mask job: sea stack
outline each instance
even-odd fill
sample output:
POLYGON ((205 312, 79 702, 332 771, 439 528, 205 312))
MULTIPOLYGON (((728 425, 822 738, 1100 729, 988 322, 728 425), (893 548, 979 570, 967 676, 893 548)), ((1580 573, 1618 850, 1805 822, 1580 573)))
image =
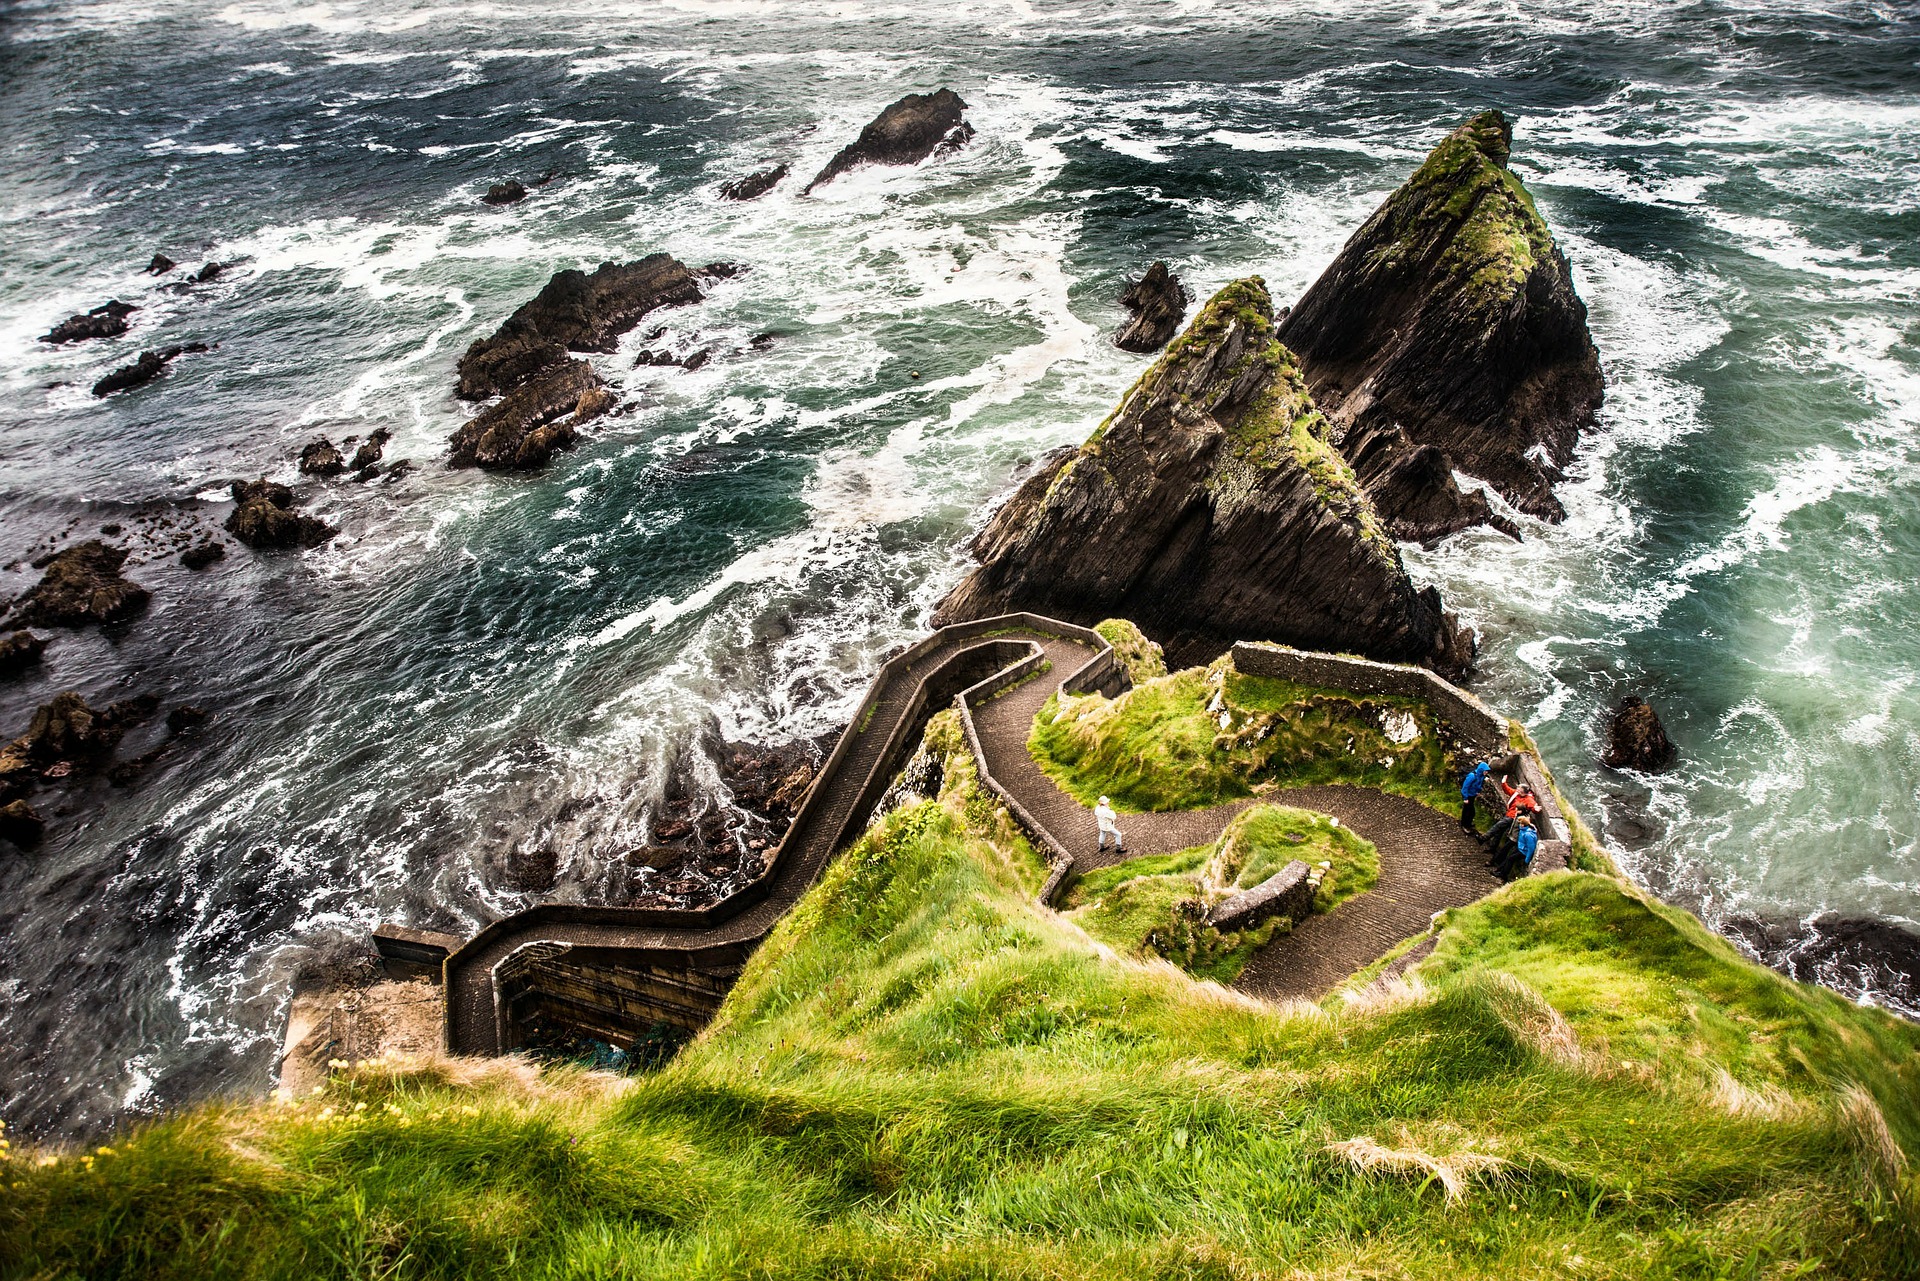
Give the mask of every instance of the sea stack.
POLYGON ((1297 355, 1311 391, 1333 425, 1333 435, 1393 527, 1411 497, 1421 510, 1403 536, 1422 537, 1488 520, 1486 503, 1461 498, 1450 476, 1454 468, 1484 480, 1522 512, 1553 521, 1565 514, 1551 489, 1604 397, 1600 364, 1567 263, 1529 193, 1508 167, 1512 128, 1500 111, 1485 111, 1458 128, 1433 151, 1421 168, 1364 223, 1282 323, 1279 336, 1297 355), (1411 495, 1401 460, 1424 446, 1441 452, 1418 467, 1431 489, 1411 495))
POLYGON ((1671 765, 1677 753, 1654 709, 1639 696, 1626 696, 1612 714, 1607 727, 1608 745, 1601 764, 1608 768, 1654 773, 1671 765))
POLYGON ((1172 275, 1163 261, 1155 261, 1141 279, 1130 283, 1119 299, 1132 313, 1132 317, 1115 336, 1115 345, 1130 352, 1149 354, 1162 348, 1177 332, 1188 301, 1187 293, 1178 278, 1172 275))
POLYGON ((955 152, 974 136, 974 129, 962 118, 967 105, 956 93, 944 88, 932 94, 908 94, 889 106, 864 128, 856 141, 838 152, 800 194, 804 195, 858 166, 872 164, 900 166, 916 164, 929 157, 955 152))
POLYGON ((1210 656, 1231 639, 1261 639, 1461 670, 1472 665, 1474 636, 1442 611, 1437 591, 1414 589, 1396 548, 1350 468, 1327 440, 1327 429, 1291 353, 1278 341, 1273 306, 1258 277, 1233 282, 1216 295, 1085 444, 1050 458, 993 518, 972 547, 981 564, 940 604, 936 624, 1029 608, 1089 625, 1114 616, 1134 619, 1181 663, 1210 656))

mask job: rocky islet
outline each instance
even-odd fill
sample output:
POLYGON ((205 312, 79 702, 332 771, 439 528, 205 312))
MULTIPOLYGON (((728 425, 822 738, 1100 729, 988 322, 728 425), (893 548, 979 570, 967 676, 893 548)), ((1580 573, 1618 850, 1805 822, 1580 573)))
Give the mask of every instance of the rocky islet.
POLYGON ((856 140, 836 153, 800 194, 805 195, 856 168, 867 165, 907 166, 961 149, 974 135, 973 127, 964 120, 966 103, 949 88, 930 94, 907 94, 890 105, 864 127, 856 140))

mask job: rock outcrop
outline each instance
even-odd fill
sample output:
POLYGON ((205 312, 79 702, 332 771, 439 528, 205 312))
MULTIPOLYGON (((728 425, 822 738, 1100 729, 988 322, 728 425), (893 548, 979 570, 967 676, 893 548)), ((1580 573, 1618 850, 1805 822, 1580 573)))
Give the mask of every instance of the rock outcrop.
POLYGON ((391 440, 392 433, 387 428, 376 428, 358 448, 348 466, 355 472, 364 472, 379 462, 383 458, 385 444, 391 440))
POLYGON ((1393 426, 1358 429, 1343 442, 1343 450, 1380 514, 1390 535, 1396 539, 1430 544, 1474 525, 1489 525, 1517 541, 1522 538, 1518 526, 1494 511, 1483 489, 1460 490, 1448 455, 1432 445, 1414 445, 1403 429, 1393 426))
POLYGON ((120 622, 138 615, 147 605, 151 596, 147 589, 120 576, 129 552, 94 539, 63 549, 46 562, 42 578, 19 605, 13 620, 17 625, 77 627, 120 622))
POLYGON ((155 253, 145 269, 146 274, 158 276, 169 273, 177 266, 176 262, 162 253, 155 253))
POLYGON ((568 352, 610 352, 619 337, 655 308, 694 302, 701 297, 700 277, 669 255, 658 252, 632 264, 604 263, 591 275, 572 268, 556 273, 536 297, 517 309, 491 338, 476 340, 460 360, 458 393, 463 399, 482 400, 511 391, 550 366, 564 363, 568 352))
POLYGON ((149 697, 123 700, 101 710, 90 707, 78 692, 65 691, 37 709, 26 733, 0 748, 0 802, 23 797, 35 784, 101 769, 127 729, 155 713, 157 701, 149 697))
POLYGON ((38 846, 43 838, 45 825, 44 820, 24 799, 16 799, 0 806, 0 840, 6 840, 23 850, 29 850, 38 846))
POLYGON ((125 333, 129 327, 126 317, 140 308, 117 300, 113 300, 84 314, 76 314, 63 321, 42 337, 41 341, 52 344, 62 344, 90 339, 112 337, 125 333))
POLYGON ((503 206, 519 202, 528 195, 526 186, 516 180, 507 181, 490 185, 482 199, 484 203, 494 206, 503 206))
POLYGON ((1184 316, 1188 298, 1180 281, 1171 274, 1163 261, 1155 261, 1140 280, 1130 283, 1118 300, 1134 314, 1115 336, 1115 345, 1124 350, 1139 353, 1152 353, 1164 347, 1176 333, 1184 316))
POLYGON ((1608 722, 1608 746, 1601 762, 1608 768, 1653 772, 1666 768, 1675 758, 1676 750, 1653 708, 1638 696, 1627 696, 1614 711, 1608 722))
POLYGON ((179 558, 182 565, 191 570, 201 570, 226 556, 225 545, 214 539, 208 539, 183 551, 179 558))
POLYGON ((1249 277, 1219 292, 1083 446, 1050 459, 991 520, 972 548, 982 563, 940 604, 936 624, 1027 608, 1089 624, 1120 615, 1161 638, 1176 662, 1213 655, 1227 639, 1268 639, 1461 670, 1472 663, 1473 638, 1441 609, 1437 591, 1414 589, 1396 549, 1348 466, 1326 439, 1326 428, 1291 354, 1277 339, 1273 308, 1263 281, 1249 277))
POLYGON ((225 522, 226 530, 248 546, 259 549, 313 548, 334 537, 339 531, 320 519, 293 510, 294 500, 290 487, 262 479, 251 482, 232 482, 231 490, 236 506, 225 522))
POLYGON ((784 163, 722 183, 718 191, 720 197, 727 200, 744 201, 756 199, 771 190, 789 174, 791 168, 784 163))
POLYGON ((103 397, 150 382, 165 373, 172 361, 184 353, 199 353, 209 350, 204 342, 173 346, 157 351, 145 351, 131 364, 114 369, 95 383, 91 392, 97 397, 103 397))
POLYGON ((9 679, 19 675, 39 663, 47 641, 24 628, 10 632, 0 640, 0 679, 9 679))
POLYGON ((855 142, 840 150, 804 189, 802 196, 856 167, 869 164, 912 165, 931 157, 955 152, 974 136, 974 129, 963 119, 966 103, 950 90, 942 89, 933 94, 909 94, 894 102, 865 127, 855 142))
POLYGON ((346 461, 337 447, 328 438, 322 437, 311 442, 302 449, 297 468, 304 474, 330 477, 343 473, 347 468, 346 461))
POLYGON ((476 466, 492 469, 526 469, 545 465, 552 453, 576 443, 578 427, 611 409, 614 399, 585 360, 567 360, 530 379, 473 418, 449 437, 449 465, 456 467, 476 466))
MULTIPOLYGON (((1350 459, 1357 444, 1380 449, 1381 434, 1402 428, 1409 449, 1430 446, 1444 454, 1446 465, 1483 479, 1523 512, 1555 521, 1565 513, 1552 491, 1582 429, 1590 425, 1604 395, 1600 366, 1566 260, 1521 182, 1507 167, 1512 128, 1498 111, 1477 115, 1446 138, 1415 174, 1365 222, 1281 324, 1280 337, 1298 356, 1309 386, 1350 459)), ((1471 524, 1481 509, 1466 499, 1452 515, 1439 515, 1445 492, 1428 486, 1416 525, 1471 524)), ((1391 524, 1399 513, 1383 491, 1378 505, 1391 524)), ((1398 472, 1390 458, 1374 466, 1376 477, 1398 472)))

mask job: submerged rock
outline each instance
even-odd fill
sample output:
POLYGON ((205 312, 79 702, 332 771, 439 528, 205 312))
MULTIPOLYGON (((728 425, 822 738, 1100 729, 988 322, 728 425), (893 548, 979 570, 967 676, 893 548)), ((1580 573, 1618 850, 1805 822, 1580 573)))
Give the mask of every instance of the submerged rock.
POLYGON ((790 167, 783 163, 758 172, 728 181, 721 185, 718 192, 721 198, 736 201, 753 200, 767 193, 788 175, 790 167))
POLYGON ((367 438, 356 451, 348 467, 357 472, 364 472, 380 461, 384 452, 384 447, 391 439, 392 432, 384 428, 376 428, 367 438))
POLYGON ((14 622, 25 625, 76 627, 119 622, 135 616, 146 607, 151 597, 147 589, 122 577, 120 571, 130 552, 93 539, 62 550, 46 563, 42 579, 26 596, 16 612, 14 622))
POLYGON ((958 149, 974 136, 974 129, 962 118, 967 104, 949 89, 942 89, 931 95, 909 94, 892 103, 864 128, 855 142, 840 150, 803 190, 802 196, 856 167, 869 164, 913 165, 931 156, 948 154, 958 149))
POLYGON ((91 390, 96 397, 102 397, 145 384, 165 373, 171 362, 183 353, 199 353, 210 350, 204 342, 173 346, 157 351, 145 351, 131 364, 117 368, 97 381, 91 390))
POLYGON ((1115 345, 1124 350, 1139 353, 1152 353, 1165 346, 1178 330, 1188 301, 1186 292, 1178 279, 1171 275, 1164 261, 1155 261, 1139 281, 1130 283, 1119 301, 1133 313, 1132 319, 1115 335, 1115 345))
POLYGON ((204 264, 198 273, 192 278, 195 283, 210 283, 222 275, 226 269, 226 264, 211 261, 204 264))
POLYGON ((299 459, 298 468, 302 473, 326 477, 338 475, 346 471, 346 462, 339 450, 329 439, 323 437, 315 440, 302 449, 299 459))
POLYGON ((86 313, 73 315, 42 336, 41 341, 53 344, 62 344, 91 339, 117 336, 126 333, 129 327, 126 317, 138 309, 136 305, 113 300, 86 313))
POLYGON ((491 469, 526 469, 544 465, 552 453, 576 443, 578 426, 605 413, 615 402, 587 361, 568 360, 543 371, 470 420, 449 437, 451 467, 477 466, 491 469))
POLYGON ((202 569, 225 557, 226 553, 224 544, 214 539, 209 539, 181 552, 180 559, 181 564, 192 571, 202 569))
POLYGON ((700 278, 672 256, 660 252, 630 264, 604 263, 592 275, 571 269, 556 273, 536 297, 516 310, 492 337, 475 341, 458 363, 460 397, 477 400, 507 393, 551 365, 564 363, 568 352, 612 352, 619 337, 655 308, 694 302, 701 298, 700 278))
POLYGON ((515 203, 525 198, 528 193, 526 187, 516 180, 509 180, 501 183, 492 184, 482 198, 484 203, 494 206, 502 206, 515 203))
POLYGON ((161 253, 155 253, 145 270, 146 274, 158 276, 172 271, 177 265, 175 261, 161 253))
POLYGON ((0 679, 8 679, 17 676, 40 662, 47 640, 23 629, 13 631, 0 640, 0 679))
POLYGON ((43 818, 24 799, 16 799, 0 806, 0 839, 6 840, 23 850, 29 850, 38 846, 43 838, 45 825, 43 818))
MULTIPOLYGON (((1379 439, 1367 433, 1403 428, 1410 448, 1430 446, 1444 453, 1448 466, 1486 480, 1516 508, 1553 521, 1565 513, 1552 491, 1582 429, 1590 425, 1604 395, 1600 364, 1566 260, 1521 182, 1507 167, 1512 129, 1502 114, 1489 110, 1449 134, 1417 172, 1356 231, 1327 270, 1301 298, 1281 325, 1280 337, 1297 354, 1311 390, 1352 459, 1351 443, 1379 439)), ((1398 514, 1390 501, 1379 502, 1389 521, 1398 514)))
POLYGON ((247 546, 259 549, 312 548, 334 537, 339 531, 320 519, 293 510, 293 494, 289 487, 262 478, 253 482, 233 482, 231 490, 236 506, 225 522, 225 529, 247 546))
POLYGON ((1277 340, 1272 304, 1258 277, 1232 283, 1209 301, 1185 332, 1130 390, 1109 420, 1082 447, 1051 457, 992 519, 972 547, 981 564, 939 605, 936 624, 1029 608, 1087 624, 1118 615, 1165 639, 1175 659, 1216 654, 1223 639, 1265 639, 1458 669, 1472 664, 1473 636, 1441 609, 1437 591, 1414 589, 1397 550, 1346 463, 1326 440, 1326 429, 1290 352, 1277 340))
POLYGON ((1654 772, 1665 768, 1673 762, 1676 752, 1653 708, 1638 696, 1627 696, 1611 715, 1608 726, 1608 746, 1601 762, 1608 768, 1654 772))

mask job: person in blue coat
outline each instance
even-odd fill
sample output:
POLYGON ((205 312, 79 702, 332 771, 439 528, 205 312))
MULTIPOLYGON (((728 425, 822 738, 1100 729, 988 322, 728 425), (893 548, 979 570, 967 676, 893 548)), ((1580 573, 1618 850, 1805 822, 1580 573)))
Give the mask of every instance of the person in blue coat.
POLYGON ((1474 820, 1476 799, 1485 785, 1490 771, 1490 764, 1482 759, 1468 773, 1463 780, 1460 791, 1462 802, 1460 821, 1461 829, 1471 835, 1477 835, 1474 820))
POLYGON ((1517 819, 1505 852, 1496 870, 1502 881, 1509 881, 1529 874, 1538 844, 1538 833, 1529 814, 1522 813, 1517 819))

